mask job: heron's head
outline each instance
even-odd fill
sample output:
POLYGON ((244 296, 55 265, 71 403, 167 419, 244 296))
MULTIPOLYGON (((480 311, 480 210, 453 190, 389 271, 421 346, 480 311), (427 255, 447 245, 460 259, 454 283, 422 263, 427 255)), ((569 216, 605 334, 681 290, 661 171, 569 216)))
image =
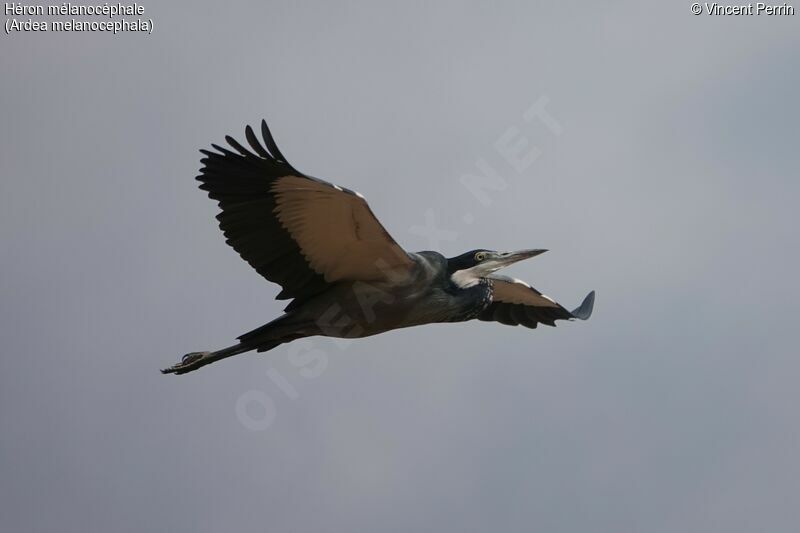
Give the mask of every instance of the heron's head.
POLYGON ((482 249, 473 250, 452 258, 448 258, 448 275, 455 284, 461 287, 468 287, 476 284, 479 280, 500 269, 522 260, 539 255, 547 251, 543 249, 534 249, 511 252, 499 252, 482 249))

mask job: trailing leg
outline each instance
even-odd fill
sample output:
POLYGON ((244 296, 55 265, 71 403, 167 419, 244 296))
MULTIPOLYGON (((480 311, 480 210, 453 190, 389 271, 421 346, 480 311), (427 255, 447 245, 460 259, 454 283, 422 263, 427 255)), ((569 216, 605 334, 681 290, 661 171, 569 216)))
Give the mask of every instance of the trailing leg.
POLYGON ((194 352, 184 355, 180 362, 168 368, 160 370, 163 374, 169 373, 178 375, 187 373, 198 369, 204 366, 222 359, 252 350, 255 347, 241 343, 213 352, 194 352))

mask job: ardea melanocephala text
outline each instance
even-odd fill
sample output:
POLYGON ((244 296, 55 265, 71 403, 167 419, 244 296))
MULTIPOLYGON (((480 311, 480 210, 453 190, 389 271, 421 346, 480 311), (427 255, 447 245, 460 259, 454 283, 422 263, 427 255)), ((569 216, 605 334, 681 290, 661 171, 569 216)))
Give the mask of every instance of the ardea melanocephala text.
POLYGON ((395 329, 431 323, 454 322, 476 319, 535 328, 538 323, 554 326, 559 319, 588 319, 593 309, 594 292, 589 293, 577 310, 568 310, 522 281, 495 274, 498 269, 545 252, 539 249, 503 253, 479 248, 449 259, 431 250, 411 254, 402 249, 381 225, 361 194, 296 171, 280 152, 265 122, 261 122, 262 145, 249 125, 244 132, 251 151, 229 136, 225 139, 235 151, 212 144, 215 151, 202 150, 204 165, 197 179, 222 210, 217 218, 228 243, 263 277, 283 287, 277 299, 292 299, 279 318, 239 337, 237 344, 214 352, 196 352, 185 355, 179 363, 161 371, 181 375, 216 361, 251 350, 262 352, 299 338, 318 335, 345 338, 360 338, 395 329))

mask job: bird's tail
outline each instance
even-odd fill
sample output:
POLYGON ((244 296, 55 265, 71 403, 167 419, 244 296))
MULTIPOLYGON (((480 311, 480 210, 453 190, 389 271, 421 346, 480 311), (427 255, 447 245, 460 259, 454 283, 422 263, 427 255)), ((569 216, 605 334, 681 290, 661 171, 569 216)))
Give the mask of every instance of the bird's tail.
POLYGON ((290 314, 285 314, 280 317, 262 326, 244 334, 238 337, 240 343, 245 344, 261 353, 272 349, 281 344, 300 338, 315 334, 309 330, 310 323, 290 314))

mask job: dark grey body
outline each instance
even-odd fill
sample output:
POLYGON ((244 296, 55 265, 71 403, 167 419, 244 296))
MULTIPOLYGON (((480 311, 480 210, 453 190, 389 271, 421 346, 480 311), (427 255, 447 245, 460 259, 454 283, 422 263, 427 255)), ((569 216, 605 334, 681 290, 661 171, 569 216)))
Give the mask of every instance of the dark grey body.
POLYGON ((264 326, 243 335, 238 340, 249 349, 268 350, 281 343, 303 337, 317 335, 345 338, 365 337, 400 328, 432 323, 468 320, 475 317, 491 303, 491 281, 484 280, 468 288, 459 288, 449 279, 447 258, 436 252, 427 251, 410 254, 415 264, 407 277, 378 282, 352 282, 340 283, 304 302, 298 307, 264 326))
POLYGON ((522 281, 490 275, 496 269, 521 259, 538 255, 543 250, 526 250, 518 252, 501 253, 488 251, 472 251, 453 258, 446 258, 439 253, 430 251, 408 254, 411 266, 402 270, 402 277, 386 272, 382 281, 351 281, 332 284, 326 289, 307 298, 292 300, 281 317, 239 337, 239 344, 214 352, 194 352, 186 355, 181 362, 162 372, 183 374, 218 360, 252 350, 263 352, 299 338, 317 335, 344 338, 361 338, 396 329, 433 323, 464 321, 474 319, 535 328, 540 322, 554 327, 556 320, 589 319, 594 303, 594 292, 589 293, 580 306, 570 312, 522 281))
POLYGON ((300 338, 312 336, 323 336, 343 338, 361 338, 396 329, 432 323, 465 321, 475 318, 492 303, 492 281, 486 278, 467 288, 458 287, 450 278, 447 258, 437 252, 426 251, 408 254, 415 264, 408 274, 401 277, 379 282, 341 282, 297 305, 288 305, 286 313, 274 320, 239 337, 240 343, 214 352, 194 352, 186 355, 180 363, 164 371, 179 374, 185 373, 222 359, 253 350, 263 352, 300 338))

